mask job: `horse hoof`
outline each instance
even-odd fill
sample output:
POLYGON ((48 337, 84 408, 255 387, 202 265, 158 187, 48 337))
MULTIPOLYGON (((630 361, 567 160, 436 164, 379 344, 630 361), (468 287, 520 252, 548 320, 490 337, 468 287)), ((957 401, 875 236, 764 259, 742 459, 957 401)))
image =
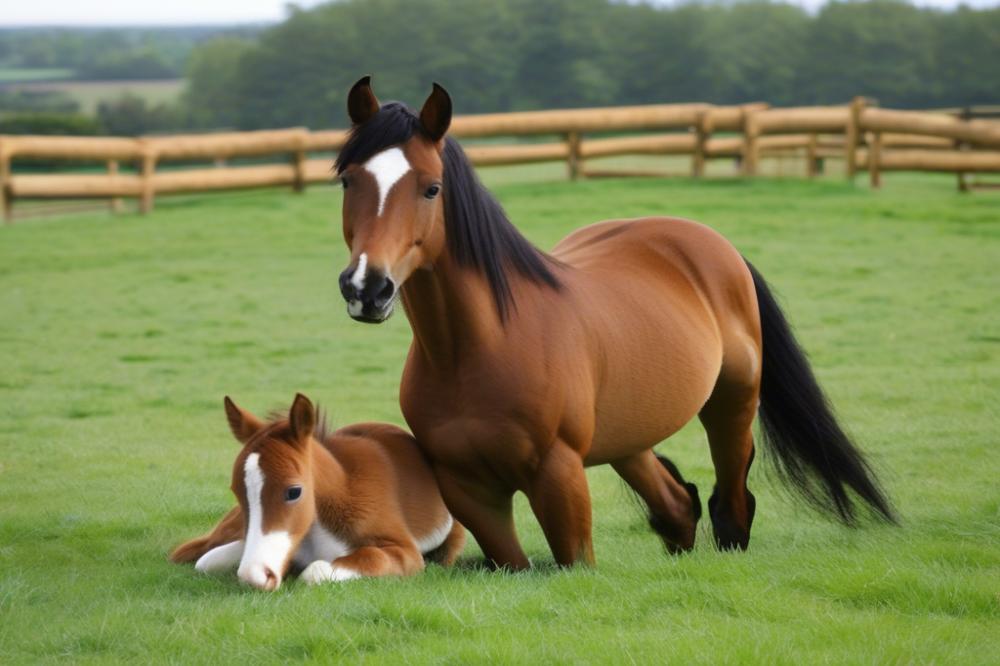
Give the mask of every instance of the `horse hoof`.
POLYGON ((316 560, 305 568, 299 577, 308 585, 316 585, 331 582, 340 582, 362 577, 359 573, 344 567, 335 567, 331 563, 324 560, 316 560))
POLYGON ((715 540, 718 549, 723 551, 734 550, 746 551, 749 543, 750 532, 755 512, 755 498, 749 490, 746 490, 748 518, 745 528, 737 523, 728 516, 723 514, 718 505, 718 490, 715 488, 708 502, 709 513, 711 518, 715 540))

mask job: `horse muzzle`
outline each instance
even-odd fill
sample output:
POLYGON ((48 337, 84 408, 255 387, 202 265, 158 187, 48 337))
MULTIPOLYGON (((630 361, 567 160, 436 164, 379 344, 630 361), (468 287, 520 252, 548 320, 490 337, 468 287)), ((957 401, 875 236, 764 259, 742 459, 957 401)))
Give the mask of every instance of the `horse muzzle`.
POLYGON ((350 266, 338 276, 340 289, 347 304, 348 315, 357 321, 368 323, 380 323, 386 320, 392 313, 397 290, 397 286, 391 278, 378 269, 365 270, 362 274, 356 266, 350 266))
POLYGON ((238 576, 241 581, 257 589, 267 591, 274 591, 281 585, 281 576, 276 573, 273 569, 265 564, 255 563, 248 566, 241 566, 238 572, 238 576))

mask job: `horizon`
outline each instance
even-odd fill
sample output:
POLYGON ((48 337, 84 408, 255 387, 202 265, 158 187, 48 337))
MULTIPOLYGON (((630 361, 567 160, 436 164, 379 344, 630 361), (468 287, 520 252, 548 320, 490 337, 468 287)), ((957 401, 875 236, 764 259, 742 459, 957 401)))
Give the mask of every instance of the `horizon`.
MULTIPOLYGON (((267 25, 279 23, 288 17, 290 6, 308 10, 325 3, 321 0, 308 0, 292 3, 275 0, 216 0, 208 4, 202 0, 179 0, 164 6, 139 5, 129 0, 108 0, 98 3, 83 3, 70 0, 37 0, 31 3, 6 8, 0 20, 0 29, 39 28, 61 29, 114 28, 177 28, 267 25), (53 21, 52 15, 61 17, 53 21)), ((906 0, 908 4, 922 8, 949 11, 965 6, 975 9, 990 9, 1000 7, 1000 0, 906 0)), ((778 0, 777 4, 796 5, 811 13, 817 11, 831 0, 778 0)), ((651 4, 668 5, 678 3, 655 1, 651 4)))

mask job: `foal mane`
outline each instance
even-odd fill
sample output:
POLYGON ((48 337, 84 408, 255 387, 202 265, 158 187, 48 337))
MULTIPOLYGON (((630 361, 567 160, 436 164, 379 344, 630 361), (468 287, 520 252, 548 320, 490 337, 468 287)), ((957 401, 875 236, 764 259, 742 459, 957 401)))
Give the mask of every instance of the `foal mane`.
MULTIPOLYGON (((459 143, 448 135, 443 151, 444 177, 443 189, 445 228, 449 252, 458 264, 476 270, 486 278, 502 322, 506 321, 510 310, 516 307, 508 273, 512 271, 531 282, 558 289, 562 286, 550 267, 557 261, 532 245, 511 223, 501 205, 481 183, 459 143)), ((417 114, 399 102, 386 103, 368 122, 352 128, 347 141, 336 158, 335 169, 338 174, 351 164, 364 162, 382 150, 406 142, 415 134, 424 134, 417 114)))
MULTIPOLYGON (((267 415, 267 421, 262 429, 255 434, 250 443, 262 441, 269 438, 286 439, 290 436, 290 425, 287 411, 273 410, 267 415)), ((316 421, 313 430, 313 437, 319 442, 325 444, 332 435, 334 430, 331 426, 326 411, 317 404, 315 408, 316 421)))

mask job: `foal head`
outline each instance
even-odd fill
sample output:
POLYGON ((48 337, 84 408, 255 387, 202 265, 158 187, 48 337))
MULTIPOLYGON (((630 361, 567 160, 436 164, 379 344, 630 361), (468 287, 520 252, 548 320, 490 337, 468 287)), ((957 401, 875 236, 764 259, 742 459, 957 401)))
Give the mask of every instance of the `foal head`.
POLYGON ((273 590, 279 586, 289 566, 293 554, 313 523, 316 513, 310 447, 316 422, 315 408, 305 396, 298 393, 286 419, 264 422, 238 407, 226 396, 225 407, 231 429, 237 440, 244 445, 234 464, 231 487, 241 507, 244 518, 244 548, 237 575, 242 581, 260 589, 273 590))
POLYGON ((351 262, 340 276, 340 288, 348 304, 348 312, 354 319, 372 323, 383 321, 391 314, 395 297, 400 286, 417 269, 432 264, 444 246, 444 213, 442 191, 444 175, 442 156, 445 134, 450 124, 452 110, 450 97, 444 89, 435 84, 418 117, 400 103, 380 104, 371 89, 369 76, 354 84, 349 94, 348 109, 354 127, 351 138, 338 156, 336 166, 345 190, 343 204, 343 233, 352 253, 351 262))

